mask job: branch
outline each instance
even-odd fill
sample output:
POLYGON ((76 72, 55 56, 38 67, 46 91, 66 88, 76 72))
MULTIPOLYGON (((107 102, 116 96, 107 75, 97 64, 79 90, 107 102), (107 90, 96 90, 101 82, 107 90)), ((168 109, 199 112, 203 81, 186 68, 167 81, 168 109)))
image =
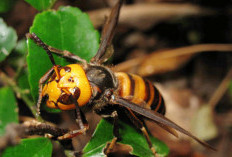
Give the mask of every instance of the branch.
POLYGON ((208 103, 211 107, 213 111, 215 107, 221 99, 223 95, 224 95, 228 88, 230 84, 232 77, 232 69, 231 67, 227 74, 222 81, 216 90, 211 97, 208 103))
POLYGON ((39 135, 46 136, 46 135, 50 138, 54 139, 67 133, 71 130, 67 129, 64 129, 53 126, 49 124, 43 123, 34 120, 32 121, 27 121, 22 124, 18 124, 12 123, 7 125, 6 130, 6 132, 4 136, 0 137, 0 156, 2 153, 7 147, 12 146, 19 144, 21 139, 27 136, 34 135, 39 135))
POLYGON ((4 73, 0 71, 0 80, 4 82, 4 83, 8 85, 13 89, 17 96, 21 98, 26 104, 29 108, 34 116, 35 117, 40 121, 42 121, 42 117, 41 119, 40 115, 37 114, 36 109, 34 104, 28 97, 25 93, 25 91, 24 91, 18 87, 15 81, 9 77, 4 73))

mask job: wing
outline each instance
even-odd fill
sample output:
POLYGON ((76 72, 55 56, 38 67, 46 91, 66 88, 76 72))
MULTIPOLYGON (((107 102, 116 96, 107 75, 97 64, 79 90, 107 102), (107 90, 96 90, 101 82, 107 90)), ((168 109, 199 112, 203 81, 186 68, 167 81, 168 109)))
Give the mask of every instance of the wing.
POLYGON ((97 53, 96 54, 91 60, 90 62, 96 64, 100 64, 106 61, 110 58, 113 53, 113 50, 108 49, 108 52, 107 49, 111 44, 112 39, 114 35, 115 29, 118 22, 119 15, 121 6, 123 2, 123 0, 119 0, 115 6, 113 8, 109 17, 108 17, 103 29, 101 36, 101 41, 100 46, 97 53))
POLYGON ((199 139, 193 135, 192 134, 181 127, 167 118, 160 114, 151 110, 144 108, 141 107, 136 104, 129 101, 120 97, 115 97, 113 98, 115 99, 111 100, 113 104, 118 104, 127 108, 128 108, 137 113, 144 116, 145 117, 159 123, 164 126, 173 128, 182 133, 192 138, 204 146, 215 151, 217 150, 211 146, 207 143, 199 139))
POLYGON ((165 130, 173 135, 178 138, 178 133, 172 128, 168 126, 163 124, 156 121, 154 121, 155 123, 165 130))

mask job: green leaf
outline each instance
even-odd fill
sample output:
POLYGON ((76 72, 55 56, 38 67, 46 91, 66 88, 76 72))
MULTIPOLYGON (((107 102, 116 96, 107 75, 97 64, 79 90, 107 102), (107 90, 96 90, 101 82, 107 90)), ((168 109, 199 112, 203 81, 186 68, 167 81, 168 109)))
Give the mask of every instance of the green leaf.
POLYGON ((15 2, 15 0, 0 0, 0 13, 7 12, 10 8, 11 10, 11 8, 15 2))
MULTIPOLYGON (((23 69, 21 68, 25 67, 26 58, 27 52, 27 46, 26 41, 27 40, 23 39, 19 41, 18 41, 14 49, 10 55, 9 55, 7 59, 7 63, 15 69, 23 69)), ((19 71, 17 70, 16 70, 17 72, 19 71)))
POLYGON ((16 50, 19 54, 24 55, 27 53, 27 44, 25 39, 23 39, 19 41, 18 42, 15 48, 15 52, 16 50))
POLYGON ((27 2, 39 11, 45 10, 51 8, 56 1, 57 0, 24 0, 27 2))
POLYGON ((27 75, 28 75, 27 72, 28 71, 22 71, 20 75, 19 76, 18 80, 18 84, 20 88, 25 90, 29 89, 29 87, 27 75))
MULTIPOLYGON (((81 12, 78 8, 68 7, 62 7, 57 11, 47 11, 37 15, 30 30, 31 34, 33 32, 46 43, 49 45, 62 50, 67 50, 83 58, 83 59, 90 60, 94 56, 97 51, 99 44, 99 34, 94 28, 87 14, 81 12)), ((34 100, 37 100, 38 94, 38 84, 39 80, 52 66, 48 56, 44 50, 36 45, 32 40, 28 40, 28 48, 29 54, 27 58, 29 73, 29 82, 34 100)), ((67 60, 59 56, 53 55, 57 64, 62 66, 70 64, 67 60)))
MULTIPOLYGON (((105 156, 103 150, 108 142, 110 142, 113 138, 113 125, 107 121, 103 119, 104 120, 101 120, 97 127, 93 136, 89 143, 86 145, 83 151, 84 153, 83 157, 98 156, 96 157, 105 156)), ((147 143, 145 137, 140 133, 133 127, 122 122, 120 122, 120 134, 122 138, 122 139, 119 143, 125 144, 129 145, 133 147, 133 152, 131 152, 131 154, 143 157, 150 157, 154 156, 149 148, 147 143)), ((158 155, 163 156, 167 156, 169 152, 169 148, 162 142, 155 138, 150 136, 152 143, 158 154, 158 155)))
POLYGON ((22 69, 22 70, 19 75, 17 79, 17 83, 20 88, 26 92, 28 92, 27 96, 32 99, 32 98, 29 91, 30 91, 30 88, 28 80, 28 73, 27 69, 22 69))
POLYGON ((46 138, 40 137, 41 138, 25 139, 21 140, 21 143, 18 145, 12 147, 8 147, 3 153, 2 157, 51 157, 52 153, 52 144, 50 140, 46 138))
POLYGON ((6 127, 8 123, 13 123, 11 122, 18 123, 18 109, 16 104, 16 100, 13 92, 11 88, 7 87, 3 87, 5 88, 0 88, 0 121, 0 136, 5 134, 5 127, 6 127))
POLYGON ((2 18, 0 18, 0 62, 4 60, 10 53, 15 46, 16 44, 17 39, 17 35, 14 29, 10 27, 7 26, 4 22, 2 18))

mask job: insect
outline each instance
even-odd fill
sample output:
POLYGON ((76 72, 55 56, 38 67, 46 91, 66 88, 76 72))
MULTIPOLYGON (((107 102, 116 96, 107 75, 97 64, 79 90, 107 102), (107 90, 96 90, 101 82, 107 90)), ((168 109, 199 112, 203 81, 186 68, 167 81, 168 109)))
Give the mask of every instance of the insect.
POLYGON ((89 126, 84 114, 82 108, 87 107, 103 117, 109 117, 113 118, 113 131, 114 137, 105 150, 106 155, 110 152, 114 145, 119 139, 118 115, 119 109, 122 109, 136 127, 141 130, 146 139, 148 145, 152 152, 156 155, 156 151, 153 147, 143 122, 143 118, 147 118, 153 121, 172 134, 177 135, 176 130, 181 132, 191 137, 206 147, 215 150, 210 145, 199 139, 170 120, 164 117, 165 111, 165 105, 162 96, 156 87, 150 82, 137 75, 129 74, 121 72, 114 72, 106 66, 101 65, 110 58, 112 54, 111 43, 118 20, 120 10, 123 0, 119 0, 113 8, 109 17, 107 20, 102 32, 102 38, 99 49, 95 56, 91 59, 90 63, 76 55, 73 54, 65 50, 60 50, 47 45, 34 33, 28 33, 26 37, 33 40, 36 44, 40 46, 46 51, 53 66, 39 81, 39 96, 37 104, 38 112, 42 101, 45 101, 47 106, 51 108, 57 108, 63 110, 67 110, 76 109, 76 120, 80 128, 79 130, 74 130, 58 137, 59 140, 67 139, 85 133, 89 126), (72 64, 62 67, 56 64, 51 52, 61 55, 65 57, 80 62, 76 64, 72 64))

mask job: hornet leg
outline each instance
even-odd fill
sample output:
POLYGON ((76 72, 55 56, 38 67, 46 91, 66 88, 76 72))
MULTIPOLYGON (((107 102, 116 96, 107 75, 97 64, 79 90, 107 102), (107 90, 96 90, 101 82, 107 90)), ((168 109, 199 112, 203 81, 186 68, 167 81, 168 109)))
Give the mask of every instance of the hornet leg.
POLYGON ((104 148, 104 152, 106 155, 110 153, 114 147, 117 141, 118 140, 120 139, 119 130, 118 120, 118 116, 117 111, 113 111, 115 112, 112 112, 111 116, 114 120, 113 125, 113 133, 114 137, 110 143, 106 145, 105 150, 104 148))
POLYGON ((127 112, 126 113, 128 117, 129 117, 131 121, 137 128, 141 130, 143 134, 146 139, 147 143, 148 143, 149 147, 155 156, 157 156, 157 152, 156 152, 154 147, 153 147, 148 133, 142 121, 138 119, 136 115, 129 109, 125 111, 127 112))

